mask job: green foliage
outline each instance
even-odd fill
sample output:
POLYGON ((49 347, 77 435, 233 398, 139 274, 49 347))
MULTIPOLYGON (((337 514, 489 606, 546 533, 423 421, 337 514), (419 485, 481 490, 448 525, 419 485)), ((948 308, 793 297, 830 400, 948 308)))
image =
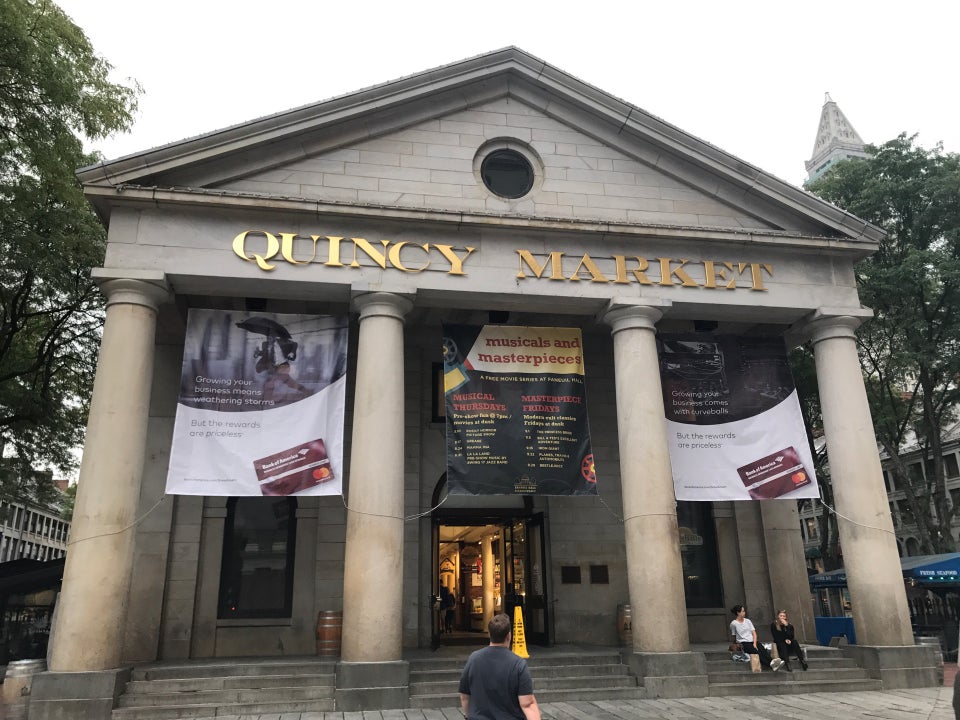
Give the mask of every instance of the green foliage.
POLYGON ((78 487, 78 483, 72 483, 63 491, 61 501, 61 516, 68 521, 72 521, 78 487))
POLYGON ((807 189, 887 231, 878 251, 857 265, 857 281, 861 300, 876 313, 858 332, 860 356, 878 440, 886 450, 897 488, 902 489, 917 521, 922 548, 927 552, 946 552, 955 550, 949 527, 955 511, 947 499, 941 441, 944 429, 954 420, 960 397, 960 307, 960 157, 937 146, 930 151, 916 145, 915 138, 903 134, 879 147, 869 146, 870 159, 844 161, 807 189), (911 478, 900 454, 906 445, 915 442, 929 462, 930 473, 919 482, 911 478))
POLYGON ((0 247, 3 251, 0 285, 0 449, 21 471, 0 477, 0 493, 40 501, 49 493, 30 469, 53 465, 65 472, 76 464, 69 450, 81 442, 102 321, 102 301, 89 276, 91 268, 102 263, 106 235, 75 178, 74 170, 97 159, 83 153, 83 138, 95 140, 129 127, 140 89, 110 82, 110 65, 95 53, 84 33, 55 4, 41 0, 0 0, 0 247))

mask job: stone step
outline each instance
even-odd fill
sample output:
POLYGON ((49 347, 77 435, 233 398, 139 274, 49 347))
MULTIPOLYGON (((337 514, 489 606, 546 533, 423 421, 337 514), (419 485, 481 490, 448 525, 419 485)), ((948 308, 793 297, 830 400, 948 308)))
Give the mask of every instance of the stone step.
MULTIPOLYGON (((647 698, 644 689, 638 686, 619 688, 576 688, 545 690, 541 691, 535 684, 535 693, 538 703, 581 701, 642 699, 647 698)), ((419 709, 459 708, 459 695, 455 693, 450 694, 444 693, 431 695, 411 695, 409 701, 409 707, 419 709)))
POLYGON ((288 687, 216 690, 185 692, 123 694, 119 699, 119 707, 155 707, 193 705, 201 704, 206 705, 230 706, 242 704, 275 703, 309 701, 334 697, 334 686, 323 687, 288 687))
POLYGON ((786 681, 782 680, 771 682, 746 682, 710 683, 708 690, 710 696, 767 695, 781 695, 802 694, 822 692, 851 692, 878 691, 882 690, 881 680, 865 679, 855 680, 786 681))
POLYGON ((333 686, 335 682, 335 674, 313 675, 256 675, 221 677, 179 678, 174 679, 140 680, 128 682, 124 691, 128 694, 147 694, 259 688, 333 686))
MULTIPOLYGON (((638 683, 635 677, 624 674, 620 675, 597 676, 588 678, 579 675, 571 676, 545 677, 535 676, 534 681, 535 694, 539 697, 541 691, 553 689, 564 689, 580 687, 605 688, 637 687, 638 683)), ((446 680, 442 681, 410 683, 410 695, 433 694, 457 694, 458 688, 458 680, 446 680)))
MULTIPOLYGON (((629 674, 628 668, 621 664, 606 664, 604 665, 575 665, 539 666, 531 669, 531 674, 535 676, 535 681, 552 677, 596 677, 621 676, 629 674)), ((458 682, 462 672, 462 666, 453 669, 441 670, 410 670, 410 684, 425 682, 454 681, 458 682)))
POLYGON ((719 672, 709 671, 708 676, 709 683, 740 682, 775 682, 784 680, 801 681, 842 680, 852 679, 853 680, 864 679, 868 677, 864 670, 856 667, 852 668, 826 669, 811 669, 805 672, 799 669, 788 672, 784 670, 774 673, 765 670, 759 673, 753 673, 748 670, 732 670, 725 672, 719 672))
POLYGON ((216 716, 236 716, 241 717, 271 714, 279 716, 285 713, 300 713, 334 711, 334 698, 298 701, 271 703, 252 703, 231 705, 207 704, 189 704, 176 706, 154 707, 128 707, 113 709, 111 720, 167 720, 181 718, 210 718, 216 716))
MULTIPOLYGON (((843 659, 844 657, 841 651, 835 648, 819 646, 803 646, 804 653, 809 660, 818 660, 843 659)), ((724 650, 708 650, 703 652, 707 661, 729 660, 731 655, 730 651, 724 650)))
MULTIPOLYGON (((526 660, 534 675, 537 669, 543 667, 565 665, 616 665, 621 663, 621 658, 619 652, 613 651, 600 651, 596 652, 572 653, 566 654, 534 655, 526 660)), ((415 659, 410 661, 410 672, 441 670, 448 670, 454 667, 460 671, 466 661, 466 657, 460 659, 443 658, 429 659, 415 659)))
POLYGON ((199 662, 195 664, 177 664, 147 665, 134 668, 131 679, 137 681, 146 680, 183 679, 210 677, 260 676, 267 675, 303 675, 334 674, 336 663, 330 660, 316 661, 300 659, 287 661, 253 662, 240 661, 211 663, 199 662))
MULTIPOLYGON (((858 667, 855 661, 850 658, 835 657, 826 659, 809 659, 808 664, 811 669, 835 669, 854 668, 858 667)), ((732 660, 728 657, 721 660, 708 660, 706 664, 708 672, 721 671, 742 666, 749 671, 750 663, 732 660)), ((791 665, 800 670, 799 662, 791 658, 791 665)))

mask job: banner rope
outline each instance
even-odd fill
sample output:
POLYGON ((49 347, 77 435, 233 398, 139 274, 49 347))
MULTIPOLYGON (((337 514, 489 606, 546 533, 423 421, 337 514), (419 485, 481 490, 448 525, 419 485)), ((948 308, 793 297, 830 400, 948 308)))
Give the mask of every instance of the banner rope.
POLYGON ((81 538, 72 539, 66 543, 66 547, 68 548, 81 542, 98 538, 120 534, 139 524, 163 502, 169 495, 163 494, 150 508, 129 524, 122 528, 114 531, 101 533, 81 538))
POLYGON ((861 523, 842 514, 825 501, 821 492, 820 501, 830 512, 848 522, 862 528, 874 530, 892 535, 896 537, 895 531, 861 523))
POLYGON ((442 506, 446 501, 449 496, 449 493, 443 496, 439 503, 430 509, 423 512, 408 516, 398 516, 362 511, 351 508, 348 504, 345 496, 341 489, 340 497, 344 508, 349 512, 374 517, 379 517, 393 519, 399 519, 404 522, 416 520, 429 515, 442 506))

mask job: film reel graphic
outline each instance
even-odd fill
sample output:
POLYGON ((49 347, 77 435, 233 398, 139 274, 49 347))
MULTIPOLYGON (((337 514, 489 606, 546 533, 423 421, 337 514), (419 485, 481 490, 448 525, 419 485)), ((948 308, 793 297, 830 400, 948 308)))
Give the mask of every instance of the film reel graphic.
POLYGON ((454 340, 445 336, 442 341, 443 362, 446 364, 453 364, 456 360, 458 353, 458 347, 454 340))
POLYGON ((588 483, 596 483, 596 474, 594 462, 594 455, 591 453, 583 458, 581 465, 581 475, 588 483))

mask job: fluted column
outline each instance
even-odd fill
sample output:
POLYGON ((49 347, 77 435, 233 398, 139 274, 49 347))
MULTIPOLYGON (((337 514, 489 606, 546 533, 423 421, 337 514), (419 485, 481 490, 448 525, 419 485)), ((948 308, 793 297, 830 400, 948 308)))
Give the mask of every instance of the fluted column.
POLYGON ((350 663, 396 661, 402 658, 402 640, 404 468, 404 391, 403 332, 404 316, 413 306, 408 299, 389 293, 368 293, 354 299, 360 322, 349 483, 345 556, 342 661, 350 663))
POLYGON ((853 332, 860 322, 856 317, 840 316, 816 317, 805 330, 813 343, 825 434, 844 563, 851 597, 858 644, 882 646, 913 645, 913 640, 901 569, 873 426, 853 332))
POLYGON ((134 546, 135 523, 144 458, 153 363, 157 307, 170 295, 166 287, 141 280, 120 278, 102 281, 101 290, 107 295, 107 309, 87 427, 77 495, 50 657, 50 670, 60 672, 97 671, 119 667, 134 546))
POLYGON ((613 308, 605 314, 604 321, 611 326, 613 335, 620 461, 629 592, 632 609, 632 627, 634 650, 647 653, 685 652, 690 650, 674 488, 670 462, 654 326, 662 315, 660 310, 645 305, 613 308))

